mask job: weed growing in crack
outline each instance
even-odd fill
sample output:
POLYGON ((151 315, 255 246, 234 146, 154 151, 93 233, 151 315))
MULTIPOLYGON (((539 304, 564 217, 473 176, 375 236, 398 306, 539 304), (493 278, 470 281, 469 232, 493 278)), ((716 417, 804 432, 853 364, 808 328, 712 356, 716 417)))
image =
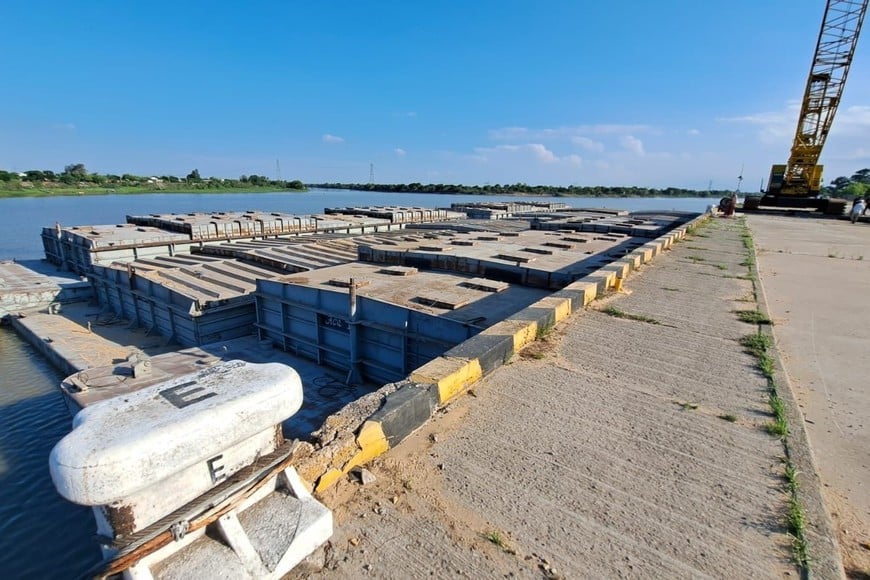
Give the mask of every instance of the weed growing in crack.
POLYGON ((500 532, 496 530, 482 533, 482 537, 488 541, 501 549, 505 552, 510 554, 514 554, 515 552, 508 544, 500 532))
POLYGON ((553 328, 553 324, 543 324, 545 325, 538 326, 536 330, 536 339, 541 339, 546 337, 551 334, 553 328))
MULTIPOLYGON (((793 560, 802 568, 802 577, 808 575, 811 563, 806 535, 806 518, 798 496, 797 471, 788 456, 789 443, 788 439, 789 431, 785 403, 779 395, 774 374, 775 366, 774 360, 769 351, 772 345, 770 337, 758 328, 757 334, 742 337, 740 344, 756 357, 759 371, 767 378, 769 402, 774 419, 764 425, 764 429, 768 434, 781 438, 786 452, 784 477, 789 498, 788 510, 785 516, 788 533, 791 539, 793 560)), ((749 254, 743 265, 749 266, 750 274, 747 278, 753 281, 753 296, 757 291, 753 241, 744 218, 742 236, 743 244, 749 254)), ((757 309, 753 311, 735 311, 741 321, 758 325, 773 323, 757 309)), ((834 254, 828 255, 832 258, 838 257, 834 254)))
POLYGON ((764 431, 770 435, 775 436, 779 438, 785 438, 789 434, 789 430, 788 426, 786 422, 781 420, 776 420, 768 422, 764 426, 764 431))
POLYGON ((734 414, 728 413, 726 414, 721 414, 718 416, 719 418, 729 422, 734 423, 737 421, 737 416, 734 414))
POLYGON ((735 311, 739 320, 746 323, 753 324, 767 324, 772 325, 772 321, 760 311, 756 309, 757 310, 741 310, 735 311))
POLYGON ((632 320, 644 322, 656 325, 661 325, 661 322, 653 318, 642 315, 639 315, 627 313, 613 306, 609 306, 600 312, 614 317, 632 320))

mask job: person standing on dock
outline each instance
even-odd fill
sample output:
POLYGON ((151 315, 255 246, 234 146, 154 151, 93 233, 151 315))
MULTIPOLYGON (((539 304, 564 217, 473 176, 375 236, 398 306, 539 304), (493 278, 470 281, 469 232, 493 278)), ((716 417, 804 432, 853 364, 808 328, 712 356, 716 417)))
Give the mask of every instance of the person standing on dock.
POLYGON ((866 213, 867 205, 863 198, 856 198, 853 204, 850 214, 850 218, 852 223, 856 223, 859 217, 865 213, 866 213))

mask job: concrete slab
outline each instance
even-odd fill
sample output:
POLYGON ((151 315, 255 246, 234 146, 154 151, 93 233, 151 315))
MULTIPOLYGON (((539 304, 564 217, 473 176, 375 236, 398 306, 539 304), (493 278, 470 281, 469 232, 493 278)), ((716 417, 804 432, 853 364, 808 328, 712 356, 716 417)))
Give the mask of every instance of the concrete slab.
POLYGON ((733 314, 751 283, 738 277, 744 257, 736 221, 711 227, 708 262, 725 265, 725 270, 685 259, 692 251, 684 243, 626 282, 630 293, 609 298, 618 309, 655 319, 659 324, 611 317, 596 311, 572 317, 530 350, 474 385, 475 396, 462 398, 370 467, 379 480, 365 489, 344 481, 326 496, 327 503, 336 506, 338 522, 324 577, 353 578, 366 574, 389 578, 460 574, 476 577, 733 577, 772 578, 798 574, 790 562, 790 541, 783 524, 782 444, 761 429, 769 417, 766 383, 738 341, 752 329, 733 314))
POLYGON ((784 367, 806 421, 806 428, 820 472, 826 503, 836 529, 847 573, 870 572, 870 463, 870 391, 867 387, 866 357, 870 347, 870 311, 866 304, 867 287, 870 282, 870 226, 842 221, 752 214, 747 219, 755 240, 762 282, 770 313, 776 323, 773 330, 778 346, 785 354, 784 367))

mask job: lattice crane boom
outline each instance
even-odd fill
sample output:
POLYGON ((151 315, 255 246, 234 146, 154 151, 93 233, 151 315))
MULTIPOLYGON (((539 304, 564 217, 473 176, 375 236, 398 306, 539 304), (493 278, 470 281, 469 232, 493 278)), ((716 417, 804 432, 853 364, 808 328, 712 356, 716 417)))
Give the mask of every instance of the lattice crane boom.
POLYGON ((818 162, 841 98, 863 21, 868 5, 868 0, 828 0, 825 11, 801 108, 795 136, 787 165, 773 165, 766 194, 776 196, 813 197, 818 195, 821 189, 823 167, 818 162))

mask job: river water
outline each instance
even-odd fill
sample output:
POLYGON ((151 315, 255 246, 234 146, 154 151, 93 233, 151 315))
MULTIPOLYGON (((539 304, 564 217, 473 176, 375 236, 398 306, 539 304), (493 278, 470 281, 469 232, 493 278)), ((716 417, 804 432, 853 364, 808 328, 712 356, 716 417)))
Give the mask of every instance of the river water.
MULTIPOLYGON (((71 420, 57 387, 63 377, 7 326, 0 329, 0 500, 0 572, 4 578, 72 578, 78 576, 100 559, 94 536, 95 526, 89 509, 65 502, 55 491, 48 472, 48 455, 53 445, 70 430, 71 420)), ((449 208, 450 203, 492 201, 557 201, 576 207, 622 208, 633 211, 652 210, 675 210, 703 212, 713 200, 700 198, 578 198, 405 194, 317 189, 302 193, 158 194, 2 199, 0 205, 0 259, 42 259, 41 228, 58 222, 66 226, 125 223, 125 215, 251 210, 276 211, 298 214, 322 213, 324 208, 366 205, 395 205, 449 208)))

